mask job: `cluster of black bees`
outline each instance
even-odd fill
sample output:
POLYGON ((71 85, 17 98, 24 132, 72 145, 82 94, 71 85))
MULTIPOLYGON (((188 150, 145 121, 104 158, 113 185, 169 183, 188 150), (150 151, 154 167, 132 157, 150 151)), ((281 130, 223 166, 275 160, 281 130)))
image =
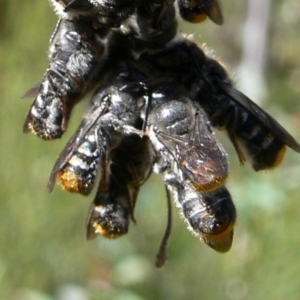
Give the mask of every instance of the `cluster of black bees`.
POLYGON ((157 266, 162 266, 166 259, 166 248, 171 226, 171 191, 191 231, 209 246, 218 251, 225 252, 231 248, 236 211, 225 183, 228 173, 226 154, 221 145, 216 141, 212 127, 225 131, 233 145, 242 164, 248 160, 256 171, 275 167, 282 159, 287 146, 300 153, 300 146, 287 131, 270 116, 244 95, 234 88, 223 66, 217 61, 207 56, 201 48, 187 37, 178 33, 176 11, 187 21, 197 23, 208 17, 216 24, 223 24, 223 17, 218 0, 132 0, 51 0, 60 20, 51 38, 49 59, 50 63, 41 83, 27 94, 36 94, 25 121, 24 132, 30 131, 45 140, 60 138, 67 129, 72 110, 76 103, 92 92, 90 105, 82 122, 57 159, 49 179, 48 188, 52 190, 56 180, 67 191, 89 195, 100 173, 100 180, 96 194, 89 211, 87 223, 87 238, 94 238, 99 234, 109 238, 116 238, 127 233, 130 222, 135 222, 134 210, 140 188, 153 172, 164 173, 168 204, 168 224, 157 258, 157 266))

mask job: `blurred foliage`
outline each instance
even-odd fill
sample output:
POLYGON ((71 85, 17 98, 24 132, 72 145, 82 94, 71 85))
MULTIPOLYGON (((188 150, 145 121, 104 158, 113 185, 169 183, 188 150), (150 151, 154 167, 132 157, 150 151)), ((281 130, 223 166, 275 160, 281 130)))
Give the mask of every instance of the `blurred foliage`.
MULTIPOLYGON (((48 41, 56 22, 56 18, 47 1, 35 0, 28 1, 2 0, 0 4, 0 77, 1 162, 0 219, 0 299, 27 300, 93 300, 204 299, 293 299, 300 294, 300 240, 296 230, 300 225, 299 183, 300 173, 300 156, 289 150, 282 165, 272 172, 255 173, 249 166, 240 167, 232 148, 224 137, 220 137, 228 151, 231 164, 231 175, 228 185, 237 207, 238 215, 233 247, 229 253, 221 255, 209 249, 189 233, 174 206, 174 225, 169 253, 169 262, 161 271, 154 268, 154 259, 166 222, 166 205, 162 177, 154 175, 144 186, 139 197, 136 214, 137 224, 131 227, 128 235, 118 240, 110 241, 100 238, 91 242, 85 241, 85 224, 86 212, 92 199, 68 194, 57 187, 51 195, 46 192, 47 179, 56 157, 79 122, 84 110, 84 105, 79 106, 73 118, 69 132, 61 141, 48 142, 42 141, 31 135, 22 134, 23 121, 32 99, 19 99, 26 90, 40 80, 47 66, 47 55, 48 41)), ((268 94, 267 109, 300 140, 299 128, 300 62, 300 15, 298 0, 272 1, 270 37, 267 68, 268 94)), ((221 29, 208 21, 203 24, 191 26, 180 22, 181 31, 193 33, 202 43, 206 43, 233 70, 238 67, 241 52, 240 43, 246 6, 244 1, 225 1, 223 6, 226 23, 221 29)))

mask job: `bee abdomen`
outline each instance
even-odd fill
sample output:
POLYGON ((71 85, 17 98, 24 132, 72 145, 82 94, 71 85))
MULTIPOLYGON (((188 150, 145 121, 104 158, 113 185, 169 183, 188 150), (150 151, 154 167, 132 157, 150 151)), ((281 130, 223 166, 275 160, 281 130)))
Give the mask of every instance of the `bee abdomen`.
POLYGON ((129 225, 129 210, 125 207, 118 203, 109 203, 97 205, 92 204, 88 218, 87 231, 87 238, 91 239, 95 238, 98 234, 111 239, 117 238, 127 233, 129 225))
POLYGON ((48 140, 55 138, 59 138, 62 136, 64 129, 63 131, 62 125, 64 117, 64 109, 60 99, 56 97, 55 93, 49 90, 49 82, 44 82, 41 86, 39 94, 36 98, 27 114, 23 130, 26 132, 30 130, 32 132, 39 137, 43 139, 48 140))
POLYGON ((237 124, 235 133, 237 137, 240 141, 245 152, 251 163, 253 167, 256 171, 267 169, 275 167, 280 164, 284 156, 286 148, 285 144, 281 141, 267 128, 259 123, 250 116, 252 115, 248 115, 243 122, 240 122, 237 124))
POLYGON ((94 238, 99 234, 105 237, 113 239, 121 236, 127 233, 130 221, 131 212, 130 209, 130 200, 129 200, 126 186, 120 185, 111 174, 106 177, 106 168, 105 166, 99 185, 97 193, 89 211, 87 223, 87 238, 90 239, 94 238))
POLYGON ((187 192, 181 203, 183 212, 190 225, 192 230, 208 245, 217 251, 224 252, 228 251, 231 247, 233 234, 233 229, 236 217, 236 211, 229 192, 223 187, 209 193, 200 194, 191 190, 187 192))
MULTIPOLYGON (((199 23, 205 20, 206 20, 207 16, 204 12, 200 5, 196 3, 195 5, 191 4, 187 1, 179 1, 179 8, 180 16, 186 21, 187 21, 191 23, 199 23)), ((190 1, 191 3, 193 2, 191 1, 190 1)))
POLYGON ((83 194, 84 195, 88 195, 91 191, 94 185, 95 179, 97 175, 99 166, 101 153, 98 147, 97 142, 95 138, 95 134, 91 134, 86 137, 85 140, 78 149, 72 156, 68 161, 64 168, 60 170, 57 174, 57 179, 60 185, 65 189, 70 192, 83 194))
POLYGON ((99 69, 102 67, 105 54, 105 44, 98 40, 98 36, 91 27, 92 23, 79 19, 75 21, 63 21, 58 32, 50 52, 50 61, 49 66, 45 74, 37 95, 27 115, 24 127, 24 132, 30 131, 43 139, 49 140, 61 137, 66 130, 71 112, 73 108, 83 96, 89 92, 100 75, 99 69))

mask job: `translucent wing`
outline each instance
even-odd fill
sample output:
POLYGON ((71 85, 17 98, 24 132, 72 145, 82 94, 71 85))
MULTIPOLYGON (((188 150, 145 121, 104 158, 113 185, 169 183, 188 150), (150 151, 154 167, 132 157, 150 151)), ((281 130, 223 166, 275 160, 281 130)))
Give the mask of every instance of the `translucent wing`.
POLYGON ((221 25, 224 23, 224 19, 222 13, 221 5, 219 1, 217 0, 203 0, 203 3, 204 11, 211 20, 215 23, 219 25, 221 25))
POLYGON ((103 101, 100 106, 92 107, 85 118, 80 125, 78 129, 68 142, 66 146, 61 153, 58 158, 53 168, 49 178, 48 185, 48 190, 51 192, 54 186, 57 174, 65 167, 79 147, 83 143, 83 139, 89 134, 93 134, 93 131, 98 130, 98 126, 94 127, 94 126, 99 120, 107 111, 108 107, 108 101, 103 101))
POLYGON ((296 152, 300 152, 300 145, 276 120, 261 108, 245 95, 239 91, 228 85, 221 85, 220 87, 230 99, 241 105, 245 109, 255 118, 256 118, 265 126, 269 129, 271 133, 285 144, 296 152))
POLYGON ((176 161, 184 179, 191 181, 195 188, 200 191, 208 191, 222 185, 226 179, 228 174, 228 167, 226 158, 226 154, 220 145, 216 141, 212 131, 204 113, 199 110, 196 115, 194 129, 188 135, 177 137, 166 134, 162 132, 157 132, 157 137, 165 146, 176 161))

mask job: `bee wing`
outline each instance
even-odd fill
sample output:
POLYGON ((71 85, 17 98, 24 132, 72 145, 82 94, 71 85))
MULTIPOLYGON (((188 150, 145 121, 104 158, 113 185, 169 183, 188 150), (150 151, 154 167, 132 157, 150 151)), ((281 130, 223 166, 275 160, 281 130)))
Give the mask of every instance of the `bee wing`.
POLYGON ((92 107, 89 111, 86 118, 82 121, 79 127, 60 154, 51 172, 48 182, 47 187, 50 193, 52 191, 55 183, 57 173, 64 168, 67 163, 72 156, 80 145, 84 136, 92 129, 94 124, 107 112, 107 102, 100 104, 100 106, 92 107))
MULTIPOLYGON (((27 133, 31 131, 29 125, 31 118, 31 113, 32 109, 35 104, 35 102, 33 102, 30 107, 26 115, 24 124, 23 125, 23 133, 27 133)), ((25 97, 25 96, 26 95, 22 96, 25 97)))
POLYGON ((179 170, 182 171, 184 178, 190 181, 197 190, 206 192, 214 189, 223 184, 227 177, 228 173, 228 167, 225 152, 215 139, 214 135, 210 127, 204 112, 200 111, 197 112, 194 129, 191 133, 183 138, 175 138, 169 135, 161 134, 163 138, 161 141, 166 147, 174 158, 178 165, 179 170))
POLYGON ((94 203, 95 202, 92 202, 89 209, 87 218, 86 223, 86 236, 88 240, 91 240, 96 238, 97 237, 97 233, 95 230, 94 226, 94 222, 96 219, 97 218, 96 213, 96 207, 94 203))
POLYGON ((40 82, 36 84, 24 93, 21 97, 21 99, 35 97, 38 95, 41 85, 41 82, 40 82))
MULTIPOLYGON (((21 96, 21 99, 36 97, 38 94, 41 86, 41 82, 39 82, 32 87, 21 96)), ((33 102, 30 107, 26 116, 25 121, 23 127, 23 133, 26 133, 30 131, 30 129, 28 125, 29 124, 30 114, 32 108, 35 102, 33 102)))
POLYGON ((271 133, 285 144, 296 152, 300 152, 300 144, 271 116, 261 108, 245 95, 239 91, 228 85, 220 85, 220 87, 230 99, 236 102, 248 111, 251 115, 255 117, 265 126, 269 129, 271 133))
POLYGON ((202 0, 204 1, 203 6, 204 4, 204 11, 207 15, 215 24, 219 25, 223 25, 224 21, 221 5, 219 1, 217 0, 202 0))
POLYGON ((205 191, 213 189, 223 184, 228 174, 228 168, 226 154, 222 147, 217 142, 211 129, 208 121, 204 113, 199 110, 196 115, 195 126, 194 130, 189 138, 189 142, 185 157, 183 162, 184 168, 190 176, 189 177, 194 185, 199 190, 203 189, 205 191))

